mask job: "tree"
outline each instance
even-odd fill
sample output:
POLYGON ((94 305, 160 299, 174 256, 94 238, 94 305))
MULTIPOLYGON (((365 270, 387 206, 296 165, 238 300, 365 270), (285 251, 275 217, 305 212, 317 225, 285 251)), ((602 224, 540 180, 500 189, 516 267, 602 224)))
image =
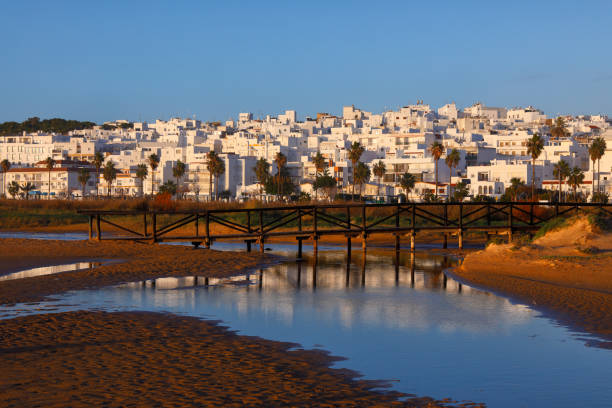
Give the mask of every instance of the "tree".
POLYGON ((369 167, 362 162, 358 162, 354 174, 354 182, 360 186, 359 191, 359 195, 362 196, 362 188, 363 184, 370 180, 371 173, 369 167))
POLYGON ((443 145, 439 142, 436 141, 432 143, 429 150, 434 159, 435 173, 435 191, 434 195, 437 200, 438 193, 438 162, 444 151, 443 145))
POLYGON ((593 196, 595 192, 595 162, 597 161, 598 165, 597 174, 597 191, 600 192, 600 173, 599 164, 601 159, 605 153, 606 149, 606 144, 605 140, 601 137, 596 137, 592 142, 588 149, 590 158, 592 162, 593 166, 592 172, 593 176, 592 191, 593 196))
POLYGON ((514 177, 510 179, 510 186, 506 191, 510 193, 512 196, 512 201, 516 202, 517 201, 517 197, 520 189, 525 186, 524 182, 520 178, 514 177))
POLYGON ((219 197, 219 177, 223 174, 225 173, 225 162, 219 158, 216 163, 215 167, 213 169, 213 174, 215 178, 215 190, 216 198, 218 201, 219 197))
POLYGON ((568 184, 572 187, 573 191, 574 202, 575 201, 577 201, 577 187, 581 185, 585 177, 583 172, 579 167, 576 167, 572 168, 568 177, 568 184))
POLYGON ((218 164, 219 160, 219 158, 215 151, 211 151, 207 153, 206 165, 209 173, 209 200, 212 201, 212 191, 214 172, 215 172, 215 168, 218 164))
POLYGON ((269 173, 269 168, 270 166, 266 159, 262 157, 256 163, 255 167, 253 169, 255 173, 257 179, 260 186, 260 194, 263 194, 263 189, 264 185, 268 180, 270 176, 269 173))
POLYGON ((353 142, 348 151, 348 157, 352 164, 353 177, 352 190, 352 196, 354 199, 355 180, 355 176, 356 166, 362 155, 365 150, 363 146, 358 142, 353 142))
MULTIPOLYGON (((177 192, 180 192, 180 179, 184 176, 186 169, 185 162, 184 164, 181 160, 177 160, 177 162, 175 166, 173 166, 173 176, 175 177, 176 181, 177 188, 177 192)), ((179 197, 180 193, 176 195, 179 197)))
POLYGON ((469 194, 469 190, 465 182, 461 182, 457 183, 456 188, 452 196, 454 201, 462 202, 469 194))
POLYGON ((155 172, 155 171, 158 167, 160 162, 160 158, 157 154, 153 153, 147 159, 149 167, 150 167, 152 172, 151 192, 152 196, 154 194, 155 172))
POLYGON ((109 196, 110 198, 111 193, 112 185, 117 175, 117 170, 113 161, 109 160, 106 164, 103 171, 103 177, 107 183, 107 196, 109 196))
MULTIPOLYGON (((322 172, 327 168, 327 163, 325 157, 318 150, 315 156, 313 156, 312 161, 315 167, 315 179, 317 179, 322 172)), ((319 199, 318 198, 318 190, 313 183, 313 187, 315 191, 315 200, 319 199)))
POLYGON ((554 165, 553 171, 553 175, 559 180, 559 184, 558 201, 561 202, 562 200, 561 192, 562 190, 562 181, 569 176, 570 172, 570 168, 567 162, 561 160, 554 165))
POLYGON ((27 201, 29 198, 29 192, 35 189, 35 185, 33 183, 29 182, 27 182, 27 183, 19 187, 24 192, 24 196, 27 201))
POLYGON ((85 198, 86 190, 86 186, 90 178, 90 174, 89 169, 83 168, 79 171, 78 179, 79 183, 82 185, 82 197, 85 198))
POLYGON ((10 182, 8 188, 8 192, 15 200, 16 195, 19 193, 20 189, 20 184, 15 181, 10 182))
POLYGON ((96 197, 99 197, 99 189, 100 175, 100 171, 103 165, 104 159, 104 157, 102 153, 98 151, 99 152, 95 152, 93 162, 94 167, 95 165, 97 178, 96 179, 96 197))
POLYGON ((329 174, 328 169, 325 169, 321 175, 318 175, 313 184, 313 188, 317 191, 319 189, 323 189, 327 196, 331 198, 331 190, 336 187, 337 183, 334 177, 329 174))
POLYGON ((287 162, 286 156, 283 153, 279 152, 276 155, 274 160, 277 166, 277 172, 276 179, 278 186, 277 193, 279 196, 279 200, 283 193, 283 188, 284 179, 283 181, 285 167, 287 162))
POLYGON ((536 132, 527 142, 527 153, 531 156, 532 160, 532 186, 531 191, 532 201, 535 201, 535 162, 542 152, 544 147, 542 138, 539 133, 536 132))
MULTIPOLYGON (((450 170, 450 175, 451 183, 449 183, 449 190, 450 188, 452 183, 453 169, 457 167, 460 161, 460 154, 458 150, 454 148, 446 155, 445 162, 446 163, 450 170)), ((450 189, 449 191, 449 196, 450 194, 450 189)))
POLYGON ((416 181, 416 179, 414 175, 410 173, 406 172, 401 176, 400 180, 400 184, 401 188, 405 191, 406 198, 407 200, 408 195, 413 188, 414 188, 416 181))
POLYGON ((373 171, 374 175, 378 178, 377 195, 378 197, 380 194, 380 188, 381 180, 384 176, 386 172, 386 167, 383 161, 379 160, 373 167, 373 171))
POLYGON ((146 164, 142 163, 137 165, 136 174, 136 176, 140 181, 141 196, 144 197, 144 180, 148 175, 148 168, 146 164))
POLYGON ((6 174, 9 170, 11 168, 11 164, 9 160, 5 159, 0 162, 0 168, 2 169, 3 175, 3 195, 6 195, 6 174))
POLYGON ((560 138, 565 137, 569 135, 569 133, 567 130, 567 126, 563 117, 557 117, 555 121, 555 122, 551 128, 551 135, 555 138, 560 138))
POLYGON ((176 195, 177 193, 177 186, 172 180, 168 180, 168 181, 161 185, 160 184, 159 190, 159 194, 168 194, 172 196, 176 195))
POLYGON ((44 161, 46 167, 48 171, 48 199, 50 199, 51 194, 51 171, 54 167, 56 163, 56 162, 53 158, 49 157, 44 161))

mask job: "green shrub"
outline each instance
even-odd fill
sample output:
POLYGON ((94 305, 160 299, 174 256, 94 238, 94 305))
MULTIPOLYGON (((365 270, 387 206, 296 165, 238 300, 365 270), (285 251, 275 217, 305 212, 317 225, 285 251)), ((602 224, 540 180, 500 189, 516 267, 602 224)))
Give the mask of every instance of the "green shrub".
POLYGON ((544 223, 540 228, 535 235, 533 239, 537 239, 543 236, 550 231, 557 230, 566 226, 567 224, 568 218, 564 217, 556 217, 549 220, 544 223))

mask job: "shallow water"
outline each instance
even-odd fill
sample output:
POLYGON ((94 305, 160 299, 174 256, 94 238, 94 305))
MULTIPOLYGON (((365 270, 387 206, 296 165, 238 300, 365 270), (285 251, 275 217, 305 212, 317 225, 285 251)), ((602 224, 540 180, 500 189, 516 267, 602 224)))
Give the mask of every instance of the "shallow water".
MULTIPOLYGON (((83 309, 164 311, 218 320, 243 334, 299 343, 306 348, 321 348, 348 359, 335 365, 360 371, 369 379, 388 379, 395 389, 419 395, 484 402, 493 407, 540 406, 608 406, 612 396, 609 380, 612 375, 612 351, 588 347, 573 333, 525 306, 514 304, 503 298, 462 285, 444 275, 442 271, 453 264, 452 258, 419 252, 415 258, 404 252, 396 263, 393 251, 373 250, 368 252, 365 265, 360 251, 353 252, 352 263, 347 266, 344 252, 337 250, 320 251, 316 264, 311 257, 300 263, 291 261, 227 280, 171 278, 127 284, 119 287, 71 293, 58 301, 35 306, 17 305, 12 311, 4 309, 6 317, 31 312, 83 309)), ((292 259, 291 246, 270 245, 275 251, 292 259)), ((233 248, 232 244, 220 248, 233 248)))
POLYGON ((102 264, 99 262, 77 262, 67 264, 55 265, 33 268, 11 273, 4 275, 0 275, 0 281, 19 279, 54 274, 65 272, 82 270, 87 269, 92 269, 102 264))

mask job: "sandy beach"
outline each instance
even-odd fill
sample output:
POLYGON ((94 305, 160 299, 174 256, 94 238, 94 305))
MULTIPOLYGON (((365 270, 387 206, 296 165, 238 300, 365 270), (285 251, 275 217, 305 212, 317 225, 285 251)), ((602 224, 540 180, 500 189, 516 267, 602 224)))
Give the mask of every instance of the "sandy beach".
POLYGON ((563 229, 549 233, 530 244, 519 248, 512 244, 491 245, 484 250, 470 253, 466 255, 461 265, 454 273, 461 279, 474 286, 495 292, 531 306, 553 317, 566 326, 597 335, 598 339, 586 339, 587 343, 601 347, 612 348, 612 255, 612 234, 601 231, 591 225, 586 219, 582 219, 563 229))
MULTIPOLYGON (((337 359, 322 351, 304 351, 295 345, 235 334, 214 322, 166 314, 130 312, 113 313, 81 311, 38 315, 0 320, 0 365, 5 372, 0 378, 0 406, 13 407, 42 406, 56 407, 125 406, 315 406, 319 407, 374 406, 404 406, 431 407, 456 405, 449 402, 384 391, 382 382, 360 380, 356 373, 329 367, 337 359)), ((40 301, 65 291, 99 287, 166 276, 230 276, 278 259, 257 253, 232 253, 178 246, 152 245, 129 242, 48 241, 44 240, 0 239, 0 274, 32 267, 83 260, 100 259, 116 261, 87 271, 79 271, 0 282, 0 304, 40 301)), ((458 406, 477 406, 467 403, 458 406)))

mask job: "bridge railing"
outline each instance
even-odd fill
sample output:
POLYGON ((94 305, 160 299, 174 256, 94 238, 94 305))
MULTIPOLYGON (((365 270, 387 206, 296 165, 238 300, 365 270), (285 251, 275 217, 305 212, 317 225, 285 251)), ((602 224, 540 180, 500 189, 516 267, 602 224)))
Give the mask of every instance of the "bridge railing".
POLYGON ((102 240, 102 225, 107 224, 125 234, 109 236, 105 239, 149 240, 155 242, 171 240, 189 240, 210 246, 214 240, 231 239, 243 239, 249 243, 258 241, 262 248, 264 240, 270 237, 294 237, 299 240, 314 239, 315 245, 319 237, 326 235, 343 235, 350 239, 358 236, 364 239, 374 234, 389 234, 396 237, 396 247, 400 236, 425 231, 444 233, 445 243, 449 232, 458 235, 461 244, 464 231, 502 232, 510 235, 515 231, 534 231, 553 218, 577 212, 603 211, 612 216, 612 205, 595 203, 492 202, 466 202, 462 203, 419 203, 373 204, 354 203, 282 206, 256 208, 173 211, 140 211, 136 210, 114 211, 80 210, 79 214, 89 215, 89 235, 91 240, 94 235, 94 223, 97 240, 102 240))

